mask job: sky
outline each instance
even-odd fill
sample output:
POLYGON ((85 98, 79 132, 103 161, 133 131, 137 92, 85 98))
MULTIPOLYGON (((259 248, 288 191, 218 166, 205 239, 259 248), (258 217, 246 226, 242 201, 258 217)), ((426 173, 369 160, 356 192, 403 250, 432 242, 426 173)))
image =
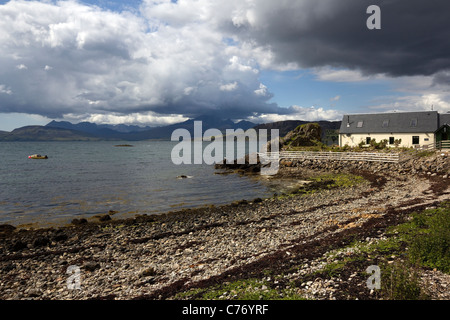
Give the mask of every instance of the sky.
POLYGON ((433 110, 450 113, 450 25, 448 21, 449 0, 209 0, 130 0, 0 1, 0 130, 9 131, 25 125, 44 125, 52 120, 62 120, 74 122, 119 123, 156 126, 171 124, 204 115, 263 123, 284 120, 341 120, 344 114, 433 110), (380 9, 379 17, 367 8, 376 4, 380 9), (379 23, 379 29, 368 28, 368 22, 375 22, 379 23))

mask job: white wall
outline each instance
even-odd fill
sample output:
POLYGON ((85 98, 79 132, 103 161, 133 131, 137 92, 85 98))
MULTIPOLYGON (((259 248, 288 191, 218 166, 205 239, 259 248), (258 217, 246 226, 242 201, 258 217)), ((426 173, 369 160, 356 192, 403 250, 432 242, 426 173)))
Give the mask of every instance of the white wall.
MULTIPOLYGON (((383 133, 361 134, 352 134, 348 137, 347 134, 340 134, 339 137, 340 147, 347 145, 351 147, 359 146, 357 145, 362 141, 366 142, 366 136, 376 140, 376 142, 380 142, 381 140, 385 139, 389 142, 389 137, 394 137, 394 140, 401 139, 400 147, 414 147, 413 142, 413 136, 419 136, 419 145, 421 146, 433 143, 435 143, 435 138, 434 133, 383 133), (425 140, 428 139, 428 141, 425 140)), ((396 145, 390 145, 393 147, 396 145)))

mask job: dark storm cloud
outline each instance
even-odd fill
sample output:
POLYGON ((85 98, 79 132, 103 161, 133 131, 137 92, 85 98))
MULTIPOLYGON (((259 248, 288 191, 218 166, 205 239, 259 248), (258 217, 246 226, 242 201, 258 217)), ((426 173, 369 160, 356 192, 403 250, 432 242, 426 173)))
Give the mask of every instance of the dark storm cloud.
POLYGON ((429 1, 417 0, 356 0, 322 0, 320 1, 279 1, 254 8, 257 18, 255 22, 246 24, 228 24, 226 29, 246 40, 255 40, 259 46, 268 46, 274 53, 277 64, 296 62, 302 67, 312 67, 329 66, 358 69, 370 74, 383 73, 393 76, 428 75, 450 68, 450 26, 449 22, 450 0, 433 0, 429 1), (374 4, 381 8, 381 30, 369 30, 366 26, 367 18, 371 15, 366 13, 367 8, 374 4))

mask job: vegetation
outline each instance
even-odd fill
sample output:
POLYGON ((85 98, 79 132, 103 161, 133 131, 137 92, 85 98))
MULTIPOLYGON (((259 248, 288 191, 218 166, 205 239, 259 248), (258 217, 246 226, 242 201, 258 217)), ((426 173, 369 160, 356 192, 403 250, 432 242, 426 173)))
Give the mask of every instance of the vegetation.
POLYGON ((352 187, 365 182, 366 181, 363 177, 356 175, 348 173, 331 173, 329 174, 323 174, 313 177, 309 178, 310 183, 307 183, 291 191, 287 194, 277 195, 277 198, 282 199, 284 198, 301 194, 302 195, 315 193, 321 190, 327 190, 337 188, 347 188, 352 187))
POLYGON ((231 282, 227 282, 206 288, 194 289, 181 293, 176 296, 176 299, 186 299, 209 300, 226 300, 230 299, 237 300, 301 300, 303 299, 297 292, 296 288, 274 288, 268 281, 251 278, 253 279, 244 279, 231 282))
POLYGON ((342 188, 340 187, 346 188, 355 186, 360 184, 366 181, 363 177, 356 175, 348 173, 330 173, 328 174, 322 174, 316 177, 310 178, 310 180, 318 182, 328 182, 326 185, 327 189, 336 188, 342 188))
POLYGON ((424 150, 426 151, 419 151, 417 154, 418 157, 427 157, 431 156, 435 154, 435 151, 428 151, 424 150))
POLYGON ((415 214, 410 224, 411 231, 405 233, 405 237, 410 245, 410 251, 409 255, 411 263, 417 263, 422 266, 436 269, 448 274, 450 274, 450 201, 439 208, 427 211, 422 214, 415 214))
POLYGON ((402 263, 397 262, 391 265, 385 265, 384 269, 381 275, 381 287, 383 298, 390 300, 427 300, 429 297, 422 288, 419 272, 417 268, 411 266, 405 267, 402 263))
MULTIPOLYGON (((177 294, 174 299, 219 300, 280 300, 299 300, 303 299, 300 288, 304 283, 317 278, 347 280, 351 274, 356 280, 346 286, 339 286, 339 297, 352 299, 358 297, 391 300, 423 300, 431 298, 426 288, 427 284, 421 279, 421 270, 430 268, 439 270, 449 274, 450 210, 450 201, 441 203, 439 207, 411 214, 406 222, 389 228, 381 239, 367 242, 356 240, 347 246, 329 252, 323 257, 328 263, 314 273, 306 274, 301 278, 286 283, 283 273, 279 273, 269 269, 262 271, 259 277, 246 278, 214 284, 207 287, 195 288, 177 294), (369 277, 365 270, 369 265, 376 265, 380 267, 381 273, 381 288, 370 291, 365 286, 365 282, 369 277), (356 287, 363 296, 354 296, 356 287)), ((290 265, 288 272, 295 272, 303 266, 290 265)))
POLYGON ((427 293, 420 278, 421 269, 434 269, 450 274, 450 200, 443 203, 437 208, 411 214, 409 221, 391 228, 387 231, 387 238, 370 244, 362 242, 355 242, 343 250, 351 248, 356 253, 341 260, 334 260, 323 268, 320 273, 330 277, 337 276, 347 267, 356 261, 378 261, 375 263, 381 267, 381 289, 379 293, 381 299, 402 300, 421 300, 430 298, 427 293))

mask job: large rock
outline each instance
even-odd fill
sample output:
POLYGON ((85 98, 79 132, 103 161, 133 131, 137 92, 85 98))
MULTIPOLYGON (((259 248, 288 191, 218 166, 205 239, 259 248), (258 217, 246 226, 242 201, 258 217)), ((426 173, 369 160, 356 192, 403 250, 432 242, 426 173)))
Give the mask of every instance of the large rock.
POLYGON ((310 146, 314 146, 318 145, 321 141, 322 130, 319 124, 315 123, 306 123, 308 124, 301 125, 296 128, 288 133, 285 137, 281 139, 281 148, 285 149, 289 147, 310 146))

